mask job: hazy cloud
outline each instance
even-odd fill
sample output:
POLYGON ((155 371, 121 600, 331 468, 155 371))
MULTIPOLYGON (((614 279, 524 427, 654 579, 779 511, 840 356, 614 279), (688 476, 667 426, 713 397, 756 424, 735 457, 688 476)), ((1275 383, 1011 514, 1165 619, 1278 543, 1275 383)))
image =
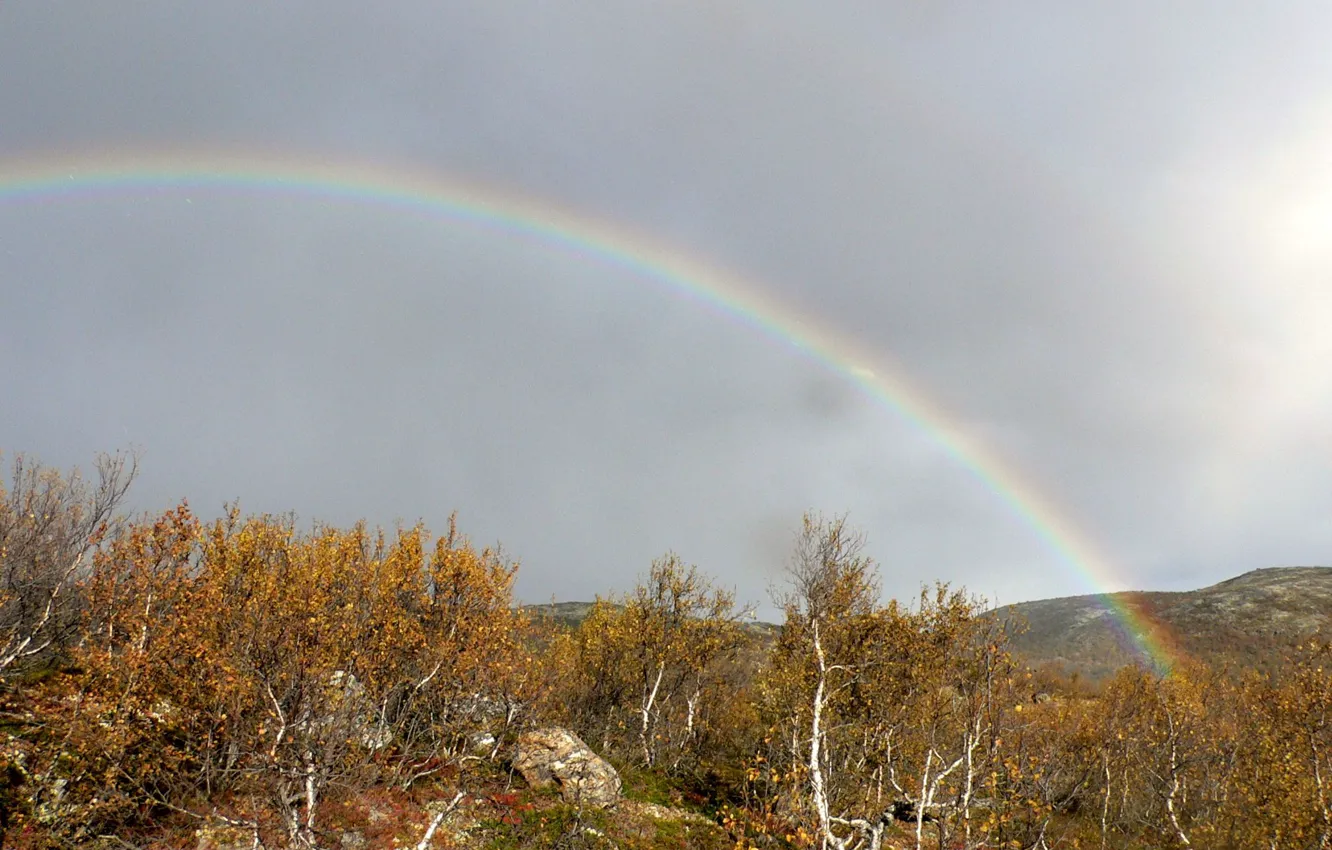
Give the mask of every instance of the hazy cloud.
MULTIPOLYGON (((1094 540, 1124 584, 1165 588, 1210 582, 1257 566, 1324 562, 1332 539, 1332 414, 1328 227, 1332 224, 1332 56, 1323 45, 1332 17, 1321 3, 1261 12, 1250 4, 993 7, 953 4, 699 2, 654 7, 620 4, 421 3, 72 7, 54 3, 0 5, 0 175, 35 159, 188 150, 363 161, 486 183, 633 229, 734 274, 899 369, 1094 540)), ((1087 589, 1002 500, 918 429, 818 363, 653 282, 536 243, 391 210, 264 194, 125 191, 60 200, 0 201, 0 447, 66 466, 131 442, 147 450, 137 503, 156 510, 185 495, 204 513, 237 496, 250 508, 335 520, 442 520, 457 507, 465 529, 521 558, 523 596, 574 598, 625 586, 667 547, 760 599, 805 508, 851 513, 898 595, 938 576, 1011 601, 1087 589)))

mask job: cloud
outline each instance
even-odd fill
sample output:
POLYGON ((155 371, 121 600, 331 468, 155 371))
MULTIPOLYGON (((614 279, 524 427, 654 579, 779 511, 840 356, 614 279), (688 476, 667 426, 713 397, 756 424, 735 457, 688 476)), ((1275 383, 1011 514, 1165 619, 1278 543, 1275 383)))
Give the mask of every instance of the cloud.
POLYGON ((238 495, 248 507, 340 520, 443 519, 455 506, 476 540, 500 540, 525 563, 519 590, 529 598, 580 597, 626 585, 668 547, 760 600, 803 509, 846 512, 866 530, 894 594, 937 576, 1004 593, 1005 601, 1088 589, 1005 500, 925 433, 863 392, 853 380, 904 371, 957 427, 1001 457, 1109 554, 1111 577, 1146 588, 1215 580, 1256 566, 1325 560, 1329 499, 1326 278, 1332 260, 1318 238, 1326 207, 1327 10, 1314 4, 1277 15, 1235 4, 1199 18, 1152 6, 1026 10, 850 3, 836 12, 782 3, 683 3, 655 8, 408 3, 385 9, 334 2, 262 10, 221 3, 185 12, 166 2, 70 16, 54 5, 6 5, 0 13, 0 79, 25 81, 0 89, 0 164, 70 151, 240 150, 377 161, 492 184, 640 232, 739 277, 864 355, 842 375, 643 279, 574 255, 383 209, 259 194, 126 192, 0 205, 0 264, 6 331, 0 334, 0 445, 66 465, 130 441, 147 449, 140 503, 156 509, 185 494, 205 512, 238 495))

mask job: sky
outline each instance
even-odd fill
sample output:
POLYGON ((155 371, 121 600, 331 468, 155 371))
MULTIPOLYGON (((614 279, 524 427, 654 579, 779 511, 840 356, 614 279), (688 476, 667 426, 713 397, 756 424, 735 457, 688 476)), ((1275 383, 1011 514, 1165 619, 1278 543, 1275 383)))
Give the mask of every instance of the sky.
POLYGON ((1188 589, 1258 568, 1332 561, 1332 175, 1332 11, 1326 4, 1156 3, 615 2, 145 3, 0 3, 0 449, 66 468, 130 446, 142 453, 132 508, 158 512, 185 498, 205 517, 236 499, 247 512, 295 512, 303 522, 444 525, 455 509, 463 532, 521 562, 517 594, 528 602, 629 590, 654 559, 671 550, 767 612, 804 511, 843 514, 866 535, 887 595, 905 599, 940 579, 1002 603, 1110 589, 1188 589), (745 320, 662 280, 551 241, 386 204, 256 188, 150 188, 5 196, 3 187, 40 167, 81 173, 124 158, 150 163, 175 158, 213 164, 239 160, 399 174, 425 185, 466 185, 586 223, 592 234, 639 234, 670 256, 738 282, 767 313, 745 320), (852 351, 931 410, 924 421, 866 391, 841 353, 852 351), (820 331, 830 363, 758 327, 776 314, 820 331))

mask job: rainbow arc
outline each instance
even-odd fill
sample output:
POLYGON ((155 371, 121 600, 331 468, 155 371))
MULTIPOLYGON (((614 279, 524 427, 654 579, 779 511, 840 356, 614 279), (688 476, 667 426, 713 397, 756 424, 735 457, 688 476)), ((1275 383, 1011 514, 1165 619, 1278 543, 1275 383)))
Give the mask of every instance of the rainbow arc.
POLYGON ((68 201, 137 192, 219 191, 297 196, 308 199, 384 207, 463 225, 501 232, 626 271, 727 316, 780 345, 793 349, 850 383, 923 434, 1005 506, 1068 568, 1075 571, 1105 602, 1125 638, 1156 669, 1171 668, 1180 651, 1171 637, 1128 603, 1107 594, 1120 589, 1109 563, 1087 536, 1016 468, 961 428, 954 417, 885 358, 781 303, 753 282, 692 257, 646 235, 548 203, 491 187, 420 171, 399 171, 372 164, 202 152, 115 156, 103 154, 56 159, 0 160, 0 204, 68 201))

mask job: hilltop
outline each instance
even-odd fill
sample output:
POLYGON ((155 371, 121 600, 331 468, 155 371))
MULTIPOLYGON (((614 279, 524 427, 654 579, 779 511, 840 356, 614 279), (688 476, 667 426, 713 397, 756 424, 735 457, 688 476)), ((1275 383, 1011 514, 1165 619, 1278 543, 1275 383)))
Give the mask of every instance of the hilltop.
MULTIPOLYGON (((577 628, 591 612, 594 602, 584 601, 565 601, 557 602, 532 603, 519 605, 520 610, 534 618, 547 618, 555 624, 568 629, 577 628)), ((762 621, 745 619, 740 625, 749 633, 760 638, 772 638, 780 627, 780 625, 762 621)), ((613 602, 609 603, 618 609, 622 607, 621 603, 613 602)))
MULTIPOLYGON (((1229 661, 1247 666, 1259 666, 1293 641, 1332 625, 1332 567, 1301 566, 1257 569, 1208 587, 1189 591, 1131 591, 1036 600, 1001 607, 994 612, 1023 624, 1027 630, 1012 640, 1013 649, 1032 667, 1051 665, 1088 679, 1101 679, 1134 660, 1135 651, 1112 610, 1130 609, 1139 621, 1155 624, 1170 646, 1212 661, 1229 661)), ((562 626, 573 628, 583 621, 594 604, 583 600, 522 605, 529 614, 548 617, 562 626)), ((760 636, 772 636, 780 626, 771 623, 749 622, 745 627, 760 636)))
POLYGON ((533 617, 542 618, 548 618, 556 624, 569 628, 576 628, 589 614, 595 603, 584 601, 572 601, 556 602, 552 602, 525 604, 519 606, 520 610, 533 617))
POLYGON ((1032 666, 1051 664, 1086 677, 1101 678, 1133 660, 1134 654, 1121 625, 1110 611, 1123 608, 1132 611, 1138 620, 1157 626, 1167 641, 1192 656, 1247 665, 1261 665, 1272 655, 1305 635, 1327 628, 1332 621, 1332 567, 1305 566, 1257 569, 1205 588, 1179 592, 1134 591, 1039 600, 1005 606, 995 613, 1027 621, 1027 631, 1013 640, 1013 647, 1032 666))

